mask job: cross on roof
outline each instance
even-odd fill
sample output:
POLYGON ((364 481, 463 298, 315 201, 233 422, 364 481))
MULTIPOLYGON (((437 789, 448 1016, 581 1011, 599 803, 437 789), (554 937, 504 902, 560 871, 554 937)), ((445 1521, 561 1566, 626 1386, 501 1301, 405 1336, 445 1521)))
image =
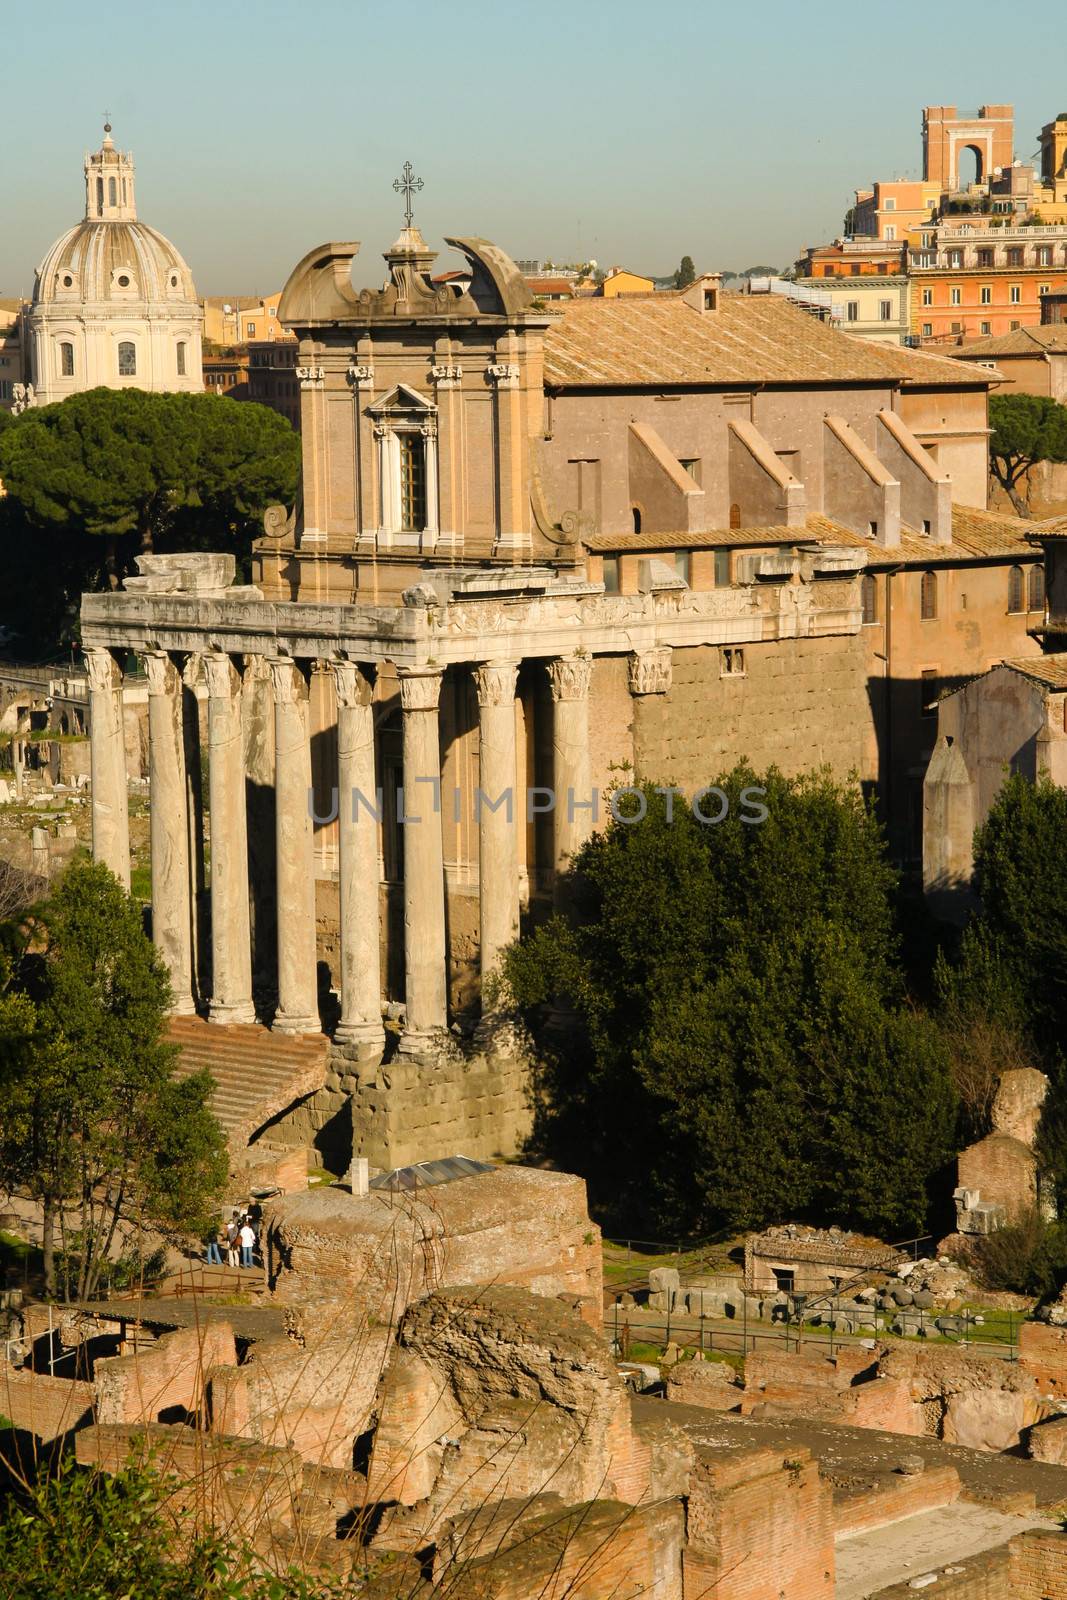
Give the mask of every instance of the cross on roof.
POLYGON ((395 191, 404 194, 406 204, 405 215, 406 228, 410 228, 413 217, 411 205, 412 193, 420 191, 423 187, 423 179, 414 177, 411 161, 406 161, 402 170, 402 176, 394 180, 393 186, 395 191))

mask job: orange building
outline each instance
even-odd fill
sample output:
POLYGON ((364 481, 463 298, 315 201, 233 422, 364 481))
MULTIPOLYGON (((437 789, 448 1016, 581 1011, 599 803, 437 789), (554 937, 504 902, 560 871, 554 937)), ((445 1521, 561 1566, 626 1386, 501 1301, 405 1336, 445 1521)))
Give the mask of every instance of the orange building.
POLYGON ((805 278, 821 278, 897 274, 905 269, 906 243, 873 239, 845 238, 836 240, 831 244, 807 248, 803 256, 795 264, 797 276, 805 278))
POLYGON ((1041 296, 1067 287, 1067 227, 976 227, 966 224, 941 225, 931 232, 929 245, 911 254, 912 330, 923 342, 948 342, 1002 335, 1041 322, 1041 296))
POLYGON ((910 231, 929 221, 935 214, 940 201, 940 191, 937 185, 919 181, 898 180, 887 182, 875 182, 872 189, 856 190, 856 203, 851 215, 851 234, 858 238, 875 238, 892 243, 906 240, 910 231))

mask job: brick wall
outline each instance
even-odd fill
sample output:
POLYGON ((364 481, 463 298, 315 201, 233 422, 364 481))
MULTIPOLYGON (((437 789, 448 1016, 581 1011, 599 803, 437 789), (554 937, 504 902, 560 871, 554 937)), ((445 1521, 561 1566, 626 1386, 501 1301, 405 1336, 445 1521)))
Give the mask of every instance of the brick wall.
POLYGON ((820 1479, 817 1463, 802 1449, 789 1457, 772 1450, 735 1451, 700 1454, 691 1477, 687 1511, 688 1545, 683 1559, 684 1600, 827 1600, 831 1600, 834 1588, 834 1555, 830 1485, 820 1479))
POLYGON ((1032 1530, 1013 1539, 1010 1544, 1010 1593, 1013 1600, 1067 1600, 1067 1532, 1032 1530))
POLYGON ((982 1199, 1003 1205, 1011 1218, 1035 1206, 1037 1196, 1036 1159, 1032 1151, 1018 1139, 1006 1134, 994 1133, 961 1152, 958 1159, 958 1183, 965 1188, 978 1190, 982 1199))
POLYGON ((1034 1376, 1043 1395, 1062 1399, 1067 1397, 1067 1329, 1037 1322, 1023 1322, 1019 1330, 1019 1365, 1034 1376))
POLYGON ((880 1480, 875 1488, 842 1497, 835 1501, 833 1510, 834 1530, 837 1535, 853 1534, 953 1503, 959 1498, 961 1487, 959 1475, 954 1467, 930 1467, 917 1474, 898 1474, 880 1480))
POLYGON ((96 1362, 94 1373, 98 1420, 103 1423, 185 1420, 181 1413, 195 1413, 203 1403, 207 1371, 215 1365, 234 1364, 237 1358, 233 1330, 226 1322, 211 1321, 198 1328, 179 1329, 162 1337, 156 1345, 140 1349, 129 1355, 102 1359, 96 1362))
POLYGON ((44 1443, 91 1422, 94 1397, 93 1384, 60 1378, 32 1371, 5 1369, 0 1382, 0 1412, 7 1416, 16 1428, 30 1432, 44 1443))

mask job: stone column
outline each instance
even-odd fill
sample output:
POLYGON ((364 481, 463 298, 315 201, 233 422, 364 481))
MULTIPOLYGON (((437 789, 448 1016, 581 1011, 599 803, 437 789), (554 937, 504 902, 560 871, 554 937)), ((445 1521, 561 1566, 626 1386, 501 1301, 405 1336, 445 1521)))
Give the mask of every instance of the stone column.
POLYGON ((439 667, 403 668, 398 668, 403 720, 403 825, 406 1022, 400 1046, 402 1053, 419 1057, 432 1047, 435 1036, 447 1028, 447 989, 443 851, 441 813, 438 708, 443 669, 439 667))
POLYGON ((209 739, 210 867, 213 989, 208 1019, 217 1023, 250 1023, 256 1020, 252 998, 244 746, 241 710, 241 679, 227 653, 207 653, 202 658, 209 694, 208 730, 209 739))
POLYGON ((153 939, 170 971, 173 995, 173 1011, 178 1014, 194 1014, 193 936, 185 759, 182 710, 183 680, 166 651, 148 651, 143 658, 148 684, 149 738, 150 832, 153 939))
POLYGON ((560 875, 592 831, 596 818, 594 814, 589 743, 589 695, 592 661, 587 655, 549 660, 548 669, 553 705, 553 754, 555 870, 560 875))
POLYGON ((311 782, 309 687, 305 670, 292 659, 272 659, 269 663, 272 679, 275 715, 275 799, 277 888, 278 1008, 273 1025, 275 1031, 294 1034, 321 1032, 317 998, 316 963, 315 884, 311 782))
POLYGON ((634 698, 633 747, 635 779, 639 782, 660 775, 660 768, 652 761, 653 772, 648 771, 648 747, 655 742, 661 726, 662 705, 654 698, 670 691, 672 679, 672 651, 670 647, 657 647, 631 654, 629 661, 629 689, 634 698))
POLYGON ((130 865, 127 780, 123 720, 122 673, 110 650, 93 647, 85 651, 90 693, 91 787, 93 857, 111 870, 127 891, 130 886, 130 865))
POLYGON ((518 666, 517 662, 489 662, 474 669, 479 708, 479 792, 475 800, 479 832, 480 967, 483 990, 487 978, 496 969, 501 951, 517 937, 519 922, 518 829, 525 824, 524 808, 520 807, 515 793, 516 770, 515 694, 518 666))
POLYGON ((360 1054, 380 1057, 384 1046, 379 919, 380 872, 377 824, 371 810, 377 810, 372 671, 351 661, 333 663, 337 704, 339 881, 341 960, 340 976, 342 1015, 334 1036, 336 1043, 355 1046, 360 1054))

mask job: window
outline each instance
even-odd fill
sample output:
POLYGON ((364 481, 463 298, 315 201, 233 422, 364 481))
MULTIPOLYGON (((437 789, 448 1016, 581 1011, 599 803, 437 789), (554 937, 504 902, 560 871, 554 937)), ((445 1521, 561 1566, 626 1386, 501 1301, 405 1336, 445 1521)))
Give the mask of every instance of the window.
POLYGON ((60 375, 66 377, 72 377, 74 373, 74 345, 69 342, 64 342, 59 345, 60 367, 60 375))
POLYGON ((177 345, 177 374, 180 376, 186 376, 186 343, 180 340, 177 345))
POLYGON ((992 248, 979 248, 977 252, 977 264, 980 268, 987 267, 992 267, 994 264, 994 253, 992 248))
POLYGON ((730 529, 738 529, 742 527, 742 518, 740 505, 737 503, 732 503, 729 512, 729 525, 730 529))
MULTIPOLYGON (((895 225, 887 225, 884 230, 884 237, 886 241, 896 241, 896 230, 895 225)), ((886 271, 885 265, 880 265, 880 271, 886 271)))
POLYGON ((96 189, 97 209, 98 215, 102 215, 104 202, 104 187, 102 177, 98 177, 96 181, 96 189))
POLYGON ((422 531, 426 525, 426 489, 424 444, 421 434, 408 431, 399 435, 400 453, 400 506, 402 531, 422 531))
POLYGON ((636 506, 631 507, 632 517, 633 532, 638 535, 641 531, 642 518, 640 508, 636 506))
POLYGON ((859 303, 853 300, 846 302, 846 320, 849 322, 856 322, 859 318, 859 303))
POLYGON ((1019 329, 1021 325, 1018 320, 1014 320, 1009 323, 1009 331, 1015 331, 1019 329))
POLYGON ((892 300, 884 299, 879 301, 879 315, 881 321, 888 321, 892 320, 893 311, 892 300))
POLYGON ((932 306, 933 302, 933 290, 929 287, 924 287, 922 291, 922 306, 932 306))
POLYGON ((987 336, 991 334, 991 323, 988 321, 984 321, 980 323, 980 330, 981 334, 987 336))
POLYGON ((957 321, 953 321, 950 325, 950 332, 955 335, 959 334, 963 331, 961 322, 957 321))
POLYGON ((688 586, 690 582, 690 553, 686 551, 679 551, 674 553, 674 565, 677 575, 685 581, 688 586))
POLYGON ((716 587, 729 587, 732 580, 732 558, 730 550, 717 550, 714 554, 714 579, 716 587))
POLYGON ((992 290, 990 285, 983 285, 980 289, 980 303, 983 305, 990 305, 992 301, 992 290))
POLYGON ((1024 574, 1021 566, 1014 565, 1009 569, 1008 586, 1008 613, 1021 613, 1024 609, 1024 574))
POLYGON ((936 716, 940 685, 936 669, 922 669, 920 675, 921 716, 925 718, 936 716))
POLYGON ((117 280, 117 283, 119 287, 124 289, 130 287, 130 277, 126 274, 120 274, 117 280))
POLYGON ((921 243, 923 247, 929 249, 934 245, 934 236, 932 232, 923 232, 921 236, 921 243))
POLYGON ((921 577, 920 596, 920 612, 922 620, 934 620, 937 616, 937 578, 935 572, 923 572, 921 577))
POLYGON ((249 322, 247 325, 247 338, 254 338, 256 333, 256 326, 254 322, 249 322))
POLYGON ((108 181, 108 204, 113 207, 117 205, 117 189, 115 177, 110 177, 108 181))
POLYGON ((717 307, 717 290, 713 289, 705 288, 703 295, 703 302, 705 311, 714 311, 717 307))
POLYGON ((1037 256, 1037 264, 1040 266, 1052 266, 1052 248, 1048 245, 1043 245, 1038 247, 1037 256))
POLYGON ((745 671, 744 649, 737 647, 723 647, 720 654, 720 676, 744 675, 745 671))
POLYGON ((134 343, 130 341, 121 341, 118 346, 118 372, 120 376, 131 376, 136 375, 136 352, 134 343))
POLYGON ((794 1293, 795 1276, 793 1270, 772 1268, 776 1284, 776 1291, 789 1294, 794 1293))
POLYGON ((895 211, 895 198, 887 197, 884 202, 884 211, 895 211))
POLYGON ((1011 285, 1009 292, 1010 303, 1014 305, 1021 303, 1021 285, 1011 285))
POLYGON ((604 589, 606 594, 619 594, 619 557, 605 557, 602 564, 604 589))
POLYGON ((1050 292, 1050 284, 1040 284, 1038 287, 1038 292, 1039 296, 1044 296, 1050 292))
POLYGON ((866 625, 876 624, 878 620, 877 595, 877 581, 872 574, 864 574, 861 579, 861 594, 862 622, 866 625))
POLYGON ((852 263, 849 267, 850 275, 857 276, 861 274, 861 266, 857 263, 852 263))
POLYGON ((960 269, 963 265, 963 254, 962 250, 956 249, 948 251, 948 257, 947 264, 950 269, 960 269))
POLYGON ((693 478, 696 483, 700 484, 701 480, 701 464, 699 459, 695 458, 689 458, 685 459, 680 459, 680 466, 693 478))
POLYGON ((1045 575, 1043 566, 1033 566, 1028 573, 1028 610, 1044 612, 1045 603, 1045 575))
POLYGON ((927 338, 932 337, 933 331, 932 323, 924 323, 922 326, 922 336, 927 338))
POLYGON ((953 306, 958 306, 962 304, 961 289, 957 286, 950 287, 950 304, 953 306))
POLYGON ((10 401, 12 398, 12 380, 8 379, 0 379, 0 400, 10 401))
POLYGON ((1023 265, 1023 249, 1020 247, 1009 247, 1007 251, 1007 265, 1010 267, 1019 267, 1023 265))

